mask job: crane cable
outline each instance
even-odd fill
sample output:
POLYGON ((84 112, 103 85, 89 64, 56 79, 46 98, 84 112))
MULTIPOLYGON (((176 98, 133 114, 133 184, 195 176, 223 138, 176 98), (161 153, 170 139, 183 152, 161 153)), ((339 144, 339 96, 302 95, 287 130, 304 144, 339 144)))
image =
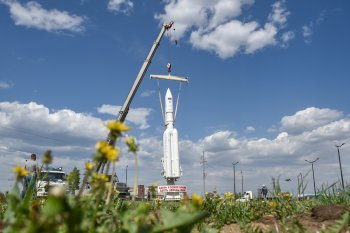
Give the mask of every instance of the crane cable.
POLYGON ((165 117, 163 107, 161 96, 161 93, 159 80, 157 80, 158 89, 158 93, 160 104, 160 106, 162 114, 163 121, 165 124, 165 117))
MULTIPOLYGON (((159 99, 162 116, 164 122, 165 124, 165 115, 163 107, 161 92, 159 79, 158 81, 157 79, 157 86, 159 99)), ((183 83, 179 82, 179 86, 178 93, 177 97, 175 110, 174 115, 174 122, 175 124, 177 112, 179 104, 179 100, 181 91, 182 84, 183 83)), ((168 48, 168 59, 169 61, 167 65, 168 74, 170 75, 171 69, 171 62, 172 58, 171 47, 171 43, 169 43, 168 48)), ((170 38, 171 40, 172 36, 169 31, 166 32, 170 38)), ((176 38, 173 40, 175 41, 175 45, 178 46, 178 42, 176 38)))
POLYGON ((179 83, 179 87, 177 99, 176 104, 174 116, 174 124, 176 121, 177 112, 178 108, 180 95, 182 83, 180 81, 179 83))

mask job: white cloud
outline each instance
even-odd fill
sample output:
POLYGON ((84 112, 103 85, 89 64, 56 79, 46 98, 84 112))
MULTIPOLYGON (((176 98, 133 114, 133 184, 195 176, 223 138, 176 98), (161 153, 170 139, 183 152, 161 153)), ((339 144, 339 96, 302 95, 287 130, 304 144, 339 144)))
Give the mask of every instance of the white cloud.
POLYGON ((247 126, 245 130, 245 132, 254 132, 255 130, 256 129, 252 126, 247 126))
POLYGON ((12 85, 10 83, 2 81, 0 81, 0 90, 3 89, 7 89, 11 87, 12 85))
MULTIPOLYGON (((350 120, 337 110, 310 107, 289 116, 283 117, 281 121, 283 131, 274 138, 241 138, 234 132, 228 130, 215 132, 196 141, 181 139, 181 132, 179 144, 181 166, 183 170, 183 175, 177 183, 187 185, 189 192, 202 193, 202 169, 200 160, 204 150, 206 162, 206 191, 212 191, 215 187, 220 193, 233 190, 233 175, 232 162, 238 161, 236 168, 236 186, 240 187, 240 170, 244 176, 244 189, 254 191, 264 183, 271 189, 271 177, 277 177, 281 175, 281 182, 282 190, 296 192, 296 182, 283 183, 285 178, 296 180, 299 173, 305 174, 310 170, 310 166, 304 159, 320 158, 315 167, 315 174, 318 187, 326 183, 330 184, 339 179, 339 170, 335 142, 347 142, 341 149, 341 153, 345 155, 350 153, 350 120)), ((68 109, 51 111, 45 106, 34 103, 24 104, 4 102, 0 102, 0 191, 8 190, 9 185, 13 183, 11 172, 11 167, 22 162, 33 152, 41 156, 46 149, 53 149, 55 166, 63 166, 66 171, 70 171, 74 166, 83 169, 83 163, 88 160, 94 148, 92 141, 96 139, 101 139, 106 133, 102 120, 83 113, 77 113, 68 109), (56 141, 50 139, 61 139, 56 141)), ((162 135, 150 135, 145 130, 137 141, 140 145, 139 158, 139 184, 166 184, 165 180, 161 177, 162 165, 160 160, 162 156, 162 135)), ((121 157, 117 165, 117 174, 122 182, 125 178, 125 168, 128 164, 129 186, 133 181, 134 161, 132 156, 122 144, 121 157)), ((345 179, 350 176, 350 158, 342 156, 343 170, 345 179)), ((312 192, 314 187, 308 186, 305 192, 312 192)), ((309 174, 305 181, 311 183, 311 178, 309 174)))
POLYGON ((1 2, 7 5, 10 9, 10 14, 16 25, 23 26, 30 28, 45 30, 51 32, 63 31, 80 32, 85 29, 83 25, 87 19, 85 17, 81 17, 76 15, 72 15, 65 11, 60 11, 56 9, 48 10, 44 9, 39 3, 32 1, 22 4, 20 2, 14 1, 2 0, 1 2))
POLYGON ((275 37, 277 33, 277 29, 273 24, 267 23, 265 27, 251 33, 247 39, 246 44, 246 53, 252 53, 269 45, 273 45, 276 44, 275 37))
POLYGON ((273 9, 268 18, 271 23, 277 25, 278 25, 283 28, 284 27, 286 26, 287 22, 287 18, 290 14, 290 12, 286 10, 285 3, 287 1, 283 0, 280 0, 282 1, 276 1, 272 6, 273 9))
POLYGON ((286 116, 282 118, 281 123, 281 130, 285 131, 292 134, 297 134, 315 129, 321 126, 325 125, 338 119, 343 116, 342 112, 326 108, 322 109, 311 107, 306 109, 299 111, 295 114, 291 116, 286 116))
POLYGON ((248 54, 253 53, 267 46, 277 44, 276 37, 280 30, 287 26, 287 19, 290 14, 285 5, 285 0, 277 1, 273 4, 271 13, 268 15, 266 23, 261 27, 257 21, 244 22, 237 19, 242 13, 243 7, 252 5, 255 2, 251 0, 230 0, 198 1, 176 0, 170 0, 165 3, 164 14, 159 14, 154 17, 162 22, 166 22, 170 20, 175 20, 176 36, 180 38, 185 36, 186 31, 190 31, 190 42, 195 48, 216 53, 220 58, 225 59, 233 56, 238 52, 243 51, 248 54))
MULTIPOLYGON (((129 111, 127 119, 126 118, 127 121, 139 126, 139 129, 143 130, 148 128, 150 126, 147 122, 147 118, 150 114, 152 110, 153 109, 145 108, 131 108, 129 111)), ((101 113, 105 113, 110 114, 114 116, 117 116, 121 108, 121 106, 103 105, 102 106, 98 108, 98 112, 101 113)))
POLYGON ((201 143, 203 146, 204 150, 207 150, 213 152, 218 152, 233 149, 238 145, 238 141, 233 137, 234 135, 235 134, 229 131, 220 131, 218 132, 206 137, 202 140, 201 139, 201 143))
POLYGON ((284 33, 283 33, 281 37, 282 42, 281 45, 283 47, 287 47, 289 42, 290 41, 294 39, 295 37, 295 33, 292 31, 288 31, 284 33))
POLYGON ((195 31, 191 33, 190 41, 195 48, 211 51, 215 52, 220 57, 224 59, 230 57, 238 52, 248 39, 252 32, 254 32, 258 25, 254 22, 243 24, 239 21, 233 20, 225 24, 219 26, 209 33, 207 33, 204 31, 195 31))
POLYGON ((0 126, 11 132, 9 135, 14 135, 13 137, 20 133, 25 133, 32 134, 35 138, 36 136, 48 139, 57 139, 56 141, 68 141, 72 138, 94 141, 106 135, 103 129, 103 122, 99 119, 84 113, 77 113, 68 109, 63 109, 55 111, 51 111, 45 106, 32 102, 26 104, 22 104, 18 102, 0 102, 0 126), (69 134, 70 138, 60 136, 69 134), (56 138, 50 138, 48 135, 55 137, 56 138), (45 131, 41 131, 41 129, 45 129, 45 131))
POLYGON ((144 91, 139 95, 142 97, 148 97, 154 95, 156 91, 152 90, 146 90, 148 91, 144 91))
POLYGON ((306 25, 302 26, 302 34, 304 38, 305 43, 309 43, 311 42, 311 38, 313 33, 312 28, 312 24, 308 25, 306 25))
POLYGON ((130 0, 109 0, 107 8, 108 10, 113 11, 118 13, 120 12, 126 14, 130 13, 132 11, 133 7, 133 2, 130 0))

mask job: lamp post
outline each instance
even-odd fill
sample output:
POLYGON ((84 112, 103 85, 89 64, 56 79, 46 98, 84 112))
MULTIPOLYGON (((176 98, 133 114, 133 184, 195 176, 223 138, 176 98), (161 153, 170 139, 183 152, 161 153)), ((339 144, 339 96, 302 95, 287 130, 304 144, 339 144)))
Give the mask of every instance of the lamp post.
POLYGON ((304 190, 303 181, 303 177, 302 173, 299 173, 298 178, 298 189, 299 199, 301 196, 302 193, 304 198, 304 190))
POLYGON ((235 165, 236 165, 240 162, 237 162, 233 163, 235 162, 232 163, 233 167, 234 179, 234 195, 236 195, 236 189, 235 176, 235 165))
POLYGON ((126 165, 126 187, 127 185, 127 181, 128 169, 128 165, 126 165))
POLYGON ((342 145, 335 145, 337 149, 339 162, 341 177, 342 187, 343 191, 345 189, 344 184, 342 169, 340 154, 340 147, 342 147, 345 143, 340 144, 342 145))
POLYGON ((241 186, 242 191, 241 195, 243 196, 243 192, 244 188, 243 190, 244 185, 243 184, 243 174, 241 169, 241 180, 242 180, 241 184, 242 188, 241 186))
POLYGON ((311 161, 305 160, 306 162, 311 163, 312 167, 313 178, 314 192, 315 198, 316 196, 316 192, 315 179, 314 172, 314 168, 313 164, 318 160, 320 159, 318 158, 314 159, 316 160, 311 161))

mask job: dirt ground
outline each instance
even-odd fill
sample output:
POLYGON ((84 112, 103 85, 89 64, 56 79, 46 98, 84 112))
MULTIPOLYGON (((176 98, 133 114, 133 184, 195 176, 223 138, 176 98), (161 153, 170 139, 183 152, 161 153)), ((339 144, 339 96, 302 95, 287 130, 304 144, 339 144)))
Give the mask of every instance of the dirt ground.
MULTIPOLYGON (((350 210, 349 206, 333 205, 329 205, 327 206, 319 206, 312 208, 311 213, 300 215, 291 220, 298 221, 300 224, 307 232, 314 233, 318 232, 322 229, 334 224, 345 212, 350 210)), ((262 218, 256 221, 250 223, 251 229, 259 229, 262 233, 273 232, 283 232, 283 230, 278 219, 277 219, 272 215, 267 215, 262 218)), ((231 225, 226 225, 220 229, 220 233, 240 233, 242 232, 238 224, 229 224, 231 225)), ((343 232, 350 232, 350 226, 343 232)))

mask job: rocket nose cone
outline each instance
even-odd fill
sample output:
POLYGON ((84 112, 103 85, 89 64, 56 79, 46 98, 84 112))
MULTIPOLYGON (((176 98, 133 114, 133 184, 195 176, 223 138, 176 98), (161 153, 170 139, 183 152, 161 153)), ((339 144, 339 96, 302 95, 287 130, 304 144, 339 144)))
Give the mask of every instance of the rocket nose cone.
POLYGON ((169 88, 168 88, 166 92, 166 97, 172 97, 172 94, 169 88))

